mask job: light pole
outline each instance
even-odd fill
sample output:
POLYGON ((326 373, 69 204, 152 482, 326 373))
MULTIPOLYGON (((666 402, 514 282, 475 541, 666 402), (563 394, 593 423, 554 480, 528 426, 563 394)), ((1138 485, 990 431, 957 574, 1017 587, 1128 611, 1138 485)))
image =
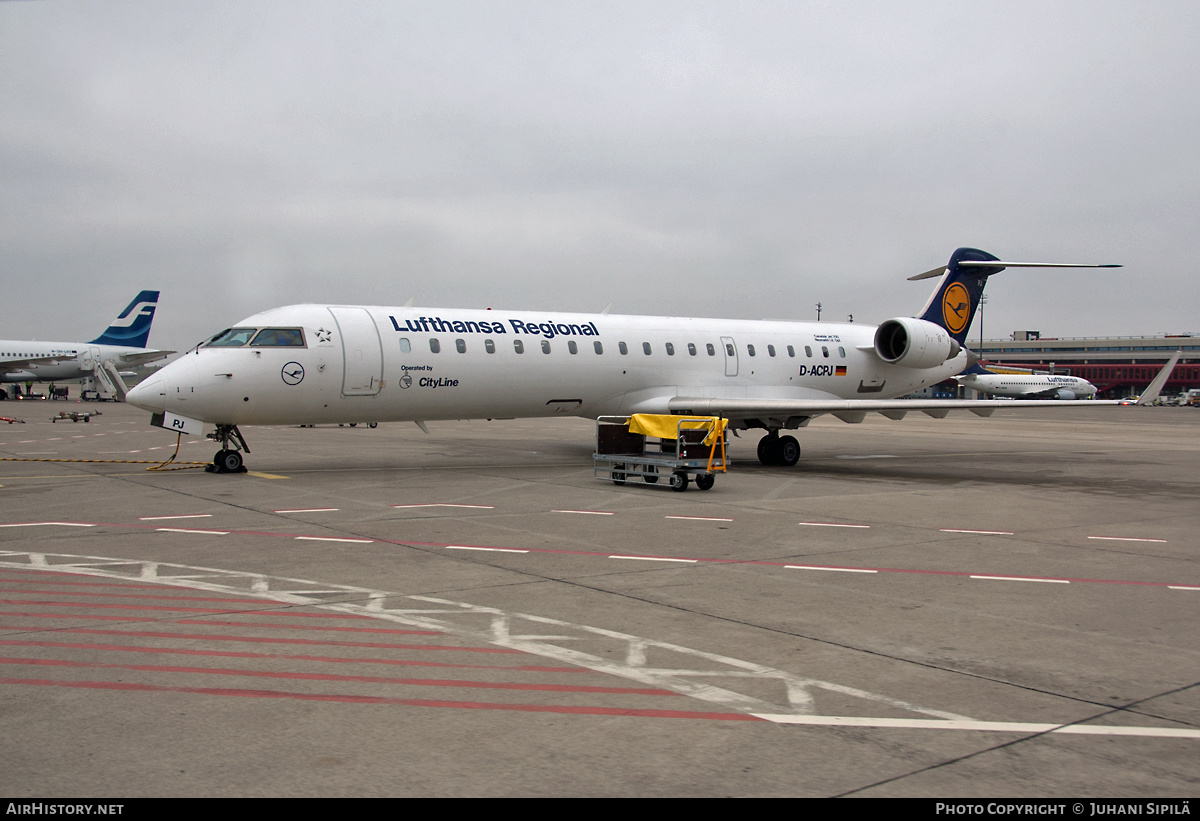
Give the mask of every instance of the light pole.
POLYGON ((981 294, 979 305, 980 331, 980 348, 979 352, 982 357, 983 339, 984 313, 983 308, 987 301, 987 294, 981 294))

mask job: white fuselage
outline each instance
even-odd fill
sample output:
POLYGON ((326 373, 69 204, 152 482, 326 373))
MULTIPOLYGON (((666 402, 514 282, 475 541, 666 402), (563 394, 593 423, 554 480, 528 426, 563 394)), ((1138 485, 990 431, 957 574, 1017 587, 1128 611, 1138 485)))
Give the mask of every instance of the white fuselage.
POLYGON ((873 349, 875 327, 870 325, 390 307, 295 305, 250 316, 234 329, 248 329, 243 343, 208 344, 182 356, 129 392, 130 404, 220 425, 295 424, 532 417, 571 415, 586 417, 639 412, 667 413, 671 398, 754 399, 889 399, 944 380, 963 370, 965 353, 934 367, 914 368, 886 363, 873 349), (281 337, 302 329, 303 339, 281 345, 249 343, 259 329, 281 329, 281 337))
POLYGON ((969 374, 958 377, 958 381, 965 387, 998 396, 1021 397, 1026 398, 1038 396, 1065 398, 1087 398, 1095 395, 1097 388, 1082 378, 1064 375, 1042 374, 997 374, 969 374))
POLYGON ((99 362, 111 360, 121 367, 123 356, 129 354, 145 354, 148 349, 79 342, 56 342, 6 341, 0 340, 0 366, 8 362, 52 358, 48 361, 20 365, 19 369, 0 374, 0 382, 47 382, 80 379, 92 376, 99 362))

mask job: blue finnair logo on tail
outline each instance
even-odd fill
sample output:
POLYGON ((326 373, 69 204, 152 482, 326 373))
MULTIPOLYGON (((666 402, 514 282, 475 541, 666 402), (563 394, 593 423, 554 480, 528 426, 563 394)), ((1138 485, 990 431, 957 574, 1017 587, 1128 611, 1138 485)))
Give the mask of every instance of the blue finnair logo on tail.
POLYGON ((91 341, 92 344, 102 344, 129 347, 145 348, 150 330, 159 295, 159 291, 142 291, 137 296, 112 323, 101 336, 91 341))

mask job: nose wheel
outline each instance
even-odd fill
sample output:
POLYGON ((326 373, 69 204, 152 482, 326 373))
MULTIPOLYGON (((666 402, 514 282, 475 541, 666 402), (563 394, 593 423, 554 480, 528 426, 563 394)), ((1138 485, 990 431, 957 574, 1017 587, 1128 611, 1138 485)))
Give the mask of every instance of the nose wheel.
POLYGON ((214 457, 212 465, 215 472, 222 473, 229 473, 246 472, 241 454, 235 450, 220 450, 214 457))
POLYGON ((220 442, 221 448, 214 456, 212 464, 206 467, 207 471, 217 473, 239 473, 246 472, 241 451, 249 453, 249 449, 236 426, 230 425, 218 425, 216 431, 208 435, 210 438, 220 442))

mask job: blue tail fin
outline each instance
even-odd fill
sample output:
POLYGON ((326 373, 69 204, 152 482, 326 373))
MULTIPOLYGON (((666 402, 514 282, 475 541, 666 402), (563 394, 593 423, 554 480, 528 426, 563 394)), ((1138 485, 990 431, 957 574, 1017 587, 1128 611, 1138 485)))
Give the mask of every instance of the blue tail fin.
POLYGON ((159 295, 159 291, 142 291, 109 326, 102 335, 91 341, 91 344, 100 344, 131 347, 145 348, 150 330, 159 295))
POLYGON ((978 249, 959 248, 952 255, 947 266, 909 278, 913 280, 928 278, 942 273, 942 280, 918 318, 940 325, 961 345, 965 346, 967 333, 989 276, 1000 272, 1004 267, 997 257, 978 249), (997 261, 997 266, 979 265, 990 261, 997 261), (975 264, 961 265, 965 262, 975 264))

